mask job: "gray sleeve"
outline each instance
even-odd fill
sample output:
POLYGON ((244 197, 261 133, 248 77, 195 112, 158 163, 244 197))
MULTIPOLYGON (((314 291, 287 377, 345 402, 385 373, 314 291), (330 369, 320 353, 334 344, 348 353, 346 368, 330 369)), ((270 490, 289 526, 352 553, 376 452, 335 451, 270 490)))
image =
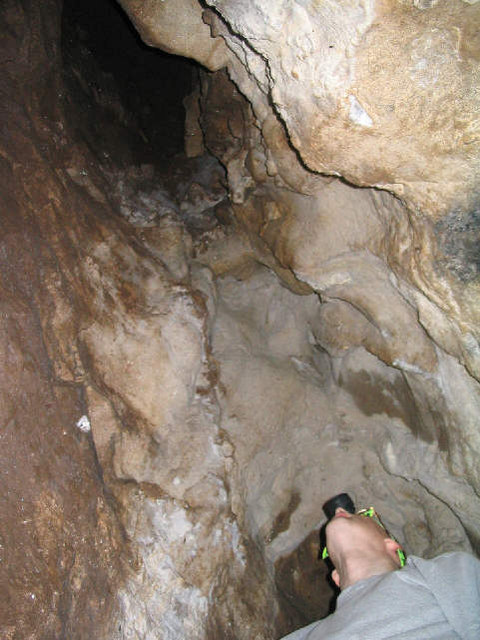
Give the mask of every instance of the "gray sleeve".
POLYGON ((317 621, 307 626, 295 631, 288 635, 283 637, 281 640, 303 640, 307 638, 307 635, 314 627, 318 626, 321 621, 317 621))
POLYGON ((414 563, 432 591, 449 623, 462 640, 480 640, 480 561, 472 555, 465 553, 449 553, 427 561, 416 557, 414 563))

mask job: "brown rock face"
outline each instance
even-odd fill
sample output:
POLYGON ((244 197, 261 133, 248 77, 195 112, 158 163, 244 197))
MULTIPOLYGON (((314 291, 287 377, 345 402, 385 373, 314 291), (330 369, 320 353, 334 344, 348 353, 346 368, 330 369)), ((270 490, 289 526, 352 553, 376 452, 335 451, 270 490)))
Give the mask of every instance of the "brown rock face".
MULTIPOLYGON (((8 61, 2 80, 2 95, 9 99, 2 103, 1 181, 2 205, 1 355, 0 458, 2 489, 0 516, 0 625, 2 638, 107 637, 113 634, 113 614, 117 606, 112 584, 120 582, 132 555, 106 489, 88 425, 86 399, 73 341, 69 341, 83 310, 82 300, 69 304, 78 255, 68 221, 85 214, 86 206, 67 194, 55 171, 57 167, 49 137, 55 135, 56 71, 59 56, 56 45, 58 6, 50 1, 41 7, 36 3, 5 3, 1 13, 2 58, 8 61), (50 29, 46 33, 41 21, 49 15, 50 29)), ((81 224, 76 227, 88 232, 90 225, 81 224)))
MULTIPOLYGON (((111 585, 121 580, 122 570, 121 554, 128 563, 129 549, 104 488, 91 437, 78 427, 86 408, 80 387, 53 382, 50 360, 41 341, 37 306, 22 289, 22 279, 14 276, 2 291, 2 362, 6 368, 2 371, 1 459, 2 477, 1 542, 2 636, 6 638, 63 637, 81 638, 84 633, 107 635, 112 632, 111 620, 115 602, 111 585), (76 627, 79 617, 83 622, 83 630, 76 627)), ((12 269, 20 269, 11 253, 9 258, 12 269)))
MULTIPOLYGON (((76 2, 8 0, 1 6, 0 151, 0 346, 0 636, 7 639, 272 640, 329 612, 333 593, 317 555, 322 502, 339 491, 349 491, 359 506, 374 504, 407 551, 428 557, 452 549, 480 551, 480 386, 478 239, 478 141, 476 125, 480 8, 478 1, 259 2, 226 0, 120 3, 147 44, 199 61, 194 89, 186 99, 185 155, 174 153, 183 131, 161 142, 179 116, 160 115, 163 86, 142 95, 146 77, 139 43, 126 85, 91 53, 93 38, 76 2)), ((118 29, 118 67, 127 68, 121 13, 107 2, 102 40, 118 29)), ((185 80, 172 81, 178 91, 190 84, 191 66, 185 80)), ((100 33, 100 16, 84 5, 100 33)), ((173 60, 179 75, 184 62, 173 60)))

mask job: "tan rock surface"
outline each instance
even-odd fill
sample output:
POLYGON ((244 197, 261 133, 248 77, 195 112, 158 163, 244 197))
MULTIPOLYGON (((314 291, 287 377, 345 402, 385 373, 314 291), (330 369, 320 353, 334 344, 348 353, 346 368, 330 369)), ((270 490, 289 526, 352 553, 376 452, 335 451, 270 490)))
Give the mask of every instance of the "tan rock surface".
POLYGON ((233 462, 230 479, 234 512, 247 525, 270 562, 276 566, 278 588, 294 597, 304 592, 299 604, 312 619, 328 610, 325 586, 309 569, 316 556, 311 549, 313 533, 322 521, 320 506, 326 497, 346 488, 360 503, 373 502, 387 518, 389 527, 408 548, 432 556, 440 549, 471 548, 463 530, 457 526, 459 517, 475 541, 477 529, 470 514, 464 511, 466 504, 477 515, 480 505, 466 479, 451 476, 445 459, 424 421, 425 402, 417 402, 411 390, 411 380, 400 371, 386 365, 362 349, 350 350, 342 357, 331 359, 315 345, 314 331, 323 306, 314 295, 299 298, 279 285, 271 273, 261 268, 250 279, 239 282, 228 276, 218 280, 216 296, 219 302, 213 333, 213 354, 221 365, 221 424, 234 448, 233 462), (295 579, 285 573, 285 566, 296 569, 295 579), (444 521, 446 529, 439 528, 437 517, 444 521), (316 595, 307 592, 316 583, 316 595), (442 484, 441 492, 434 488, 436 483, 442 484), (312 606, 317 607, 317 615, 312 615, 312 606))
POLYGON ((202 9, 197 0, 181 0, 156 2, 155 0, 120 0, 120 3, 132 20, 144 40, 148 45, 158 47, 170 53, 196 59, 209 69, 215 71, 225 65, 227 58, 227 52, 225 44, 221 38, 213 39, 210 34, 210 30, 202 21, 202 9))
POLYGON ((257 92, 247 91, 237 64, 240 59, 258 86, 270 95, 276 111, 286 126, 290 140, 310 169, 343 176, 353 183, 388 188, 414 206, 435 213, 445 212, 455 206, 472 207, 479 170, 477 125, 478 45, 476 38, 480 16, 478 7, 445 0, 428 7, 419 7, 409 2, 374 0, 365 3, 328 1, 323 3, 251 2, 234 3, 228 0, 208 1, 229 25, 230 33, 222 32, 232 53, 229 65, 233 78, 252 102, 260 122, 264 120, 255 104, 261 99, 257 92), (255 55, 256 65, 243 62, 255 55))
MULTIPOLYGON (((443 448, 445 438, 462 441, 463 423, 476 422, 476 408, 468 418, 466 406, 477 407, 477 383, 470 387, 468 405, 451 391, 438 357, 445 351, 461 363, 457 373, 465 382, 471 374, 478 379, 479 300, 476 260, 473 246, 478 235, 475 209, 466 209, 473 201, 471 177, 477 164, 475 151, 454 180, 445 175, 439 182, 428 179, 428 189, 440 189, 443 203, 422 200, 425 171, 436 171, 440 161, 445 171, 456 170, 457 158, 467 158, 460 150, 424 163, 422 171, 414 167, 417 202, 404 190, 390 189, 402 196, 403 202, 384 193, 359 190, 305 171, 287 148, 280 124, 284 121, 290 141, 305 159, 316 139, 309 118, 310 75, 301 78, 304 90, 287 94, 293 78, 287 75, 295 47, 324 45, 330 31, 345 40, 341 55, 351 46, 350 53, 337 68, 322 59, 320 95, 315 113, 326 122, 335 122, 339 111, 332 106, 355 75, 365 70, 365 81, 372 82, 375 77, 357 64, 355 56, 365 49, 372 38, 383 32, 401 27, 396 45, 422 28, 430 45, 425 69, 436 96, 423 120, 408 121, 409 135, 393 133, 397 162, 403 152, 398 146, 428 137, 415 161, 433 148, 431 130, 440 101, 445 116, 445 92, 457 83, 470 87, 477 69, 471 62, 476 39, 470 28, 478 14, 464 13, 465 5, 440 3, 430 9, 403 4, 392 9, 387 3, 343 7, 322 30, 313 31, 314 21, 334 3, 290 8, 278 3, 267 11, 261 4, 243 3, 241 12, 228 1, 212 3, 228 24, 228 30, 218 16, 208 18, 215 33, 221 32, 234 55, 229 63, 229 74, 250 102, 254 114, 243 118, 246 126, 242 139, 232 135, 226 124, 231 115, 221 96, 232 95, 224 76, 209 78, 203 100, 205 136, 209 145, 226 163, 236 216, 249 231, 251 245, 262 252, 268 247, 280 265, 319 293, 326 304, 318 330, 320 343, 333 355, 361 345, 388 364, 406 373, 422 406, 445 406, 445 418, 434 410, 425 434, 439 439, 443 448), (450 55, 445 39, 454 21, 459 19, 469 53, 465 64, 449 59, 449 73, 456 78, 447 84, 434 78, 443 55, 450 55), (301 35, 310 29, 310 41, 300 35, 280 51, 286 21, 294 25, 302 13, 301 35), (256 51, 269 65, 269 75, 262 74, 251 61, 256 51), (455 212, 439 217, 453 190, 457 199, 455 212), (299 110, 297 127, 309 127, 308 134, 293 136, 291 124, 299 110), (339 36, 334 24, 350 25, 354 15, 358 25, 351 32, 345 27, 339 36), (280 119, 269 113, 267 94, 271 96, 280 119), (380 26, 376 21, 380 14, 388 17, 380 26), (246 40, 251 47, 242 59, 246 40), (212 118, 214 113, 224 121, 224 125, 212 118), (330 105, 329 117, 320 114, 330 105), (251 175, 258 186, 248 182, 251 175), (413 16, 420 18, 414 27, 413 16)), ((370 135, 363 123, 350 124, 324 143, 334 145, 321 158, 342 157, 342 167, 350 167, 361 144, 355 136, 370 135)), ((361 157, 389 172, 389 161, 378 143, 361 157)), ((454 470, 476 479, 476 466, 466 450, 458 456, 462 470, 450 459, 454 470)), ((407 91, 419 102, 427 99, 412 79, 390 84, 393 91, 407 91)), ((475 109, 474 94, 458 89, 457 93, 475 109)), ((461 116, 470 113, 470 124, 458 125, 463 133, 475 124, 475 116, 463 108, 461 116)), ((300 64, 309 68, 316 63, 316 56, 304 56, 300 64)), ((361 119, 361 108, 350 100, 351 113, 361 119)), ((470 443, 477 451, 478 439, 474 428, 470 443)), ((359 183, 381 186, 376 177, 359 183)), ((438 135, 449 136, 449 129, 440 127, 438 135)), ((307 162, 311 167, 324 172, 326 167, 307 162)), ((248 114, 248 105, 240 104, 243 114, 248 114)), ((401 109, 409 103, 401 98, 401 109)), ((358 180, 339 170, 352 181, 358 180)))

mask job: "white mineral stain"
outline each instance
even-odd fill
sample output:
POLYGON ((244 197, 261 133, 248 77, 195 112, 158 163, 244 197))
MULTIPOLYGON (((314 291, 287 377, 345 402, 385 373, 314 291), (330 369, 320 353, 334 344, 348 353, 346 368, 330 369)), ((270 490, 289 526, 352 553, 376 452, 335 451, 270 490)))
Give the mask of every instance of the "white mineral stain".
POLYGON ((232 547, 234 554, 236 558, 242 566, 246 566, 246 559, 242 542, 241 543, 241 538, 237 523, 235 520, 232 524, 228 523, 227 526, 230 530, 230 532, 232 543, 232 547))
POLYGON ((409 373, 414 373, 419 374, 428 378, 433 376, 416 365, 407 362, 401 359, 395 359, 392 363, 393 366, 398 368, 409 373))
POLYGON ((388 442, 385 448, 385 455, 387 459, 389 466, 390 469, 394 469, 396 468, 397 460, 393 447, 392 443, 388 442))
POLYGON ((77 421, 76 425, 80 430, 86 433, 90 431, 91 427, 89 419, 86 415, 84 415, 77 421))
POLYGON ((368 127, 373 127, 373 121, 354 95, 349 95, 350 108, 349 115, 350 120, 357 124, 361 126, 368 127))
POLYGON ((187 584, 180 575, 173 561, 157 543, 148 549, 144 549, 143 558, 149 577, 148 590, 144 591, 144 586, 136 580, 129 581, 119 596, 120 605, 123 611, 124 625, 124 638, 157 638, 158 628, 162 628, 162 640, 176 640, 187 638, 199 640, 208 610, 208 600, 197 588, 187 584))

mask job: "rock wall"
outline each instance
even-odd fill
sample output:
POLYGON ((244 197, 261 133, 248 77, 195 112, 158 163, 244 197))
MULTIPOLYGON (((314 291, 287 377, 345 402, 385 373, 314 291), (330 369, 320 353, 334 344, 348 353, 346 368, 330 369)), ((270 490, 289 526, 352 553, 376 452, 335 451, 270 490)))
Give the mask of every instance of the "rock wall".
POLYGON ((1 105, 2 121, 0 187, 2 201, 1 268, 1 430, 0 465, 2 480, 0 519, 1 586, 0 635, 5 638, 112 636, 116 601, 112 585, 118 582, 133 556, 106 489, 89 429, 88 408, 75 339, 71 340, 81 325, 88 299, 88 288, 74 300, 70 296, 83 285, 77 269, 86 257, 84 242, 74 242, 92 229, 85 216, 89 204, 70 189, 65 171, 57 175, 64 126, 56 106, 60 89, 58 55, 59 7, 55 2, 37 3, 5 2, 1 10, 2 56, 5 65, 2 77, 1 105), (84 629, 77 628, 80 619, 84 629))
MULTIPOLYGON (((211 27, 212 49, 222 39, 228 48, 208 68, 225 70, 204 74, 200 90, 190 103, 188 140, 201 136, 206 147, 226 165, 234 216, 244 230, 258 260, 269 267, 293 293, 318 295, 321 302, 311 327, 311 347, 328 355, 338 403, 349 402, 365 416, 380 416, 380 431, 375 438, 378 462, 389 475, 420 487, 421 502, 426 503, 425 492, 447 505, 478 551, 479 476, 476 460, 479 450, 478 267, 476 258, 478 157, 477 109, 479 5, 474 2, 305 2, 299 3, 210 0, 201 19, 211 27)), ((318 507, 307 507, 307 492, 300 492, 300 507, 293 498, 296 482, 283 480, 290 488, 279 502, 251 524, 253 532, 268 531, 280 511, 295 503, 295 513, 309 510, 308 532, 317 524, 318 507)), ((412 512, 404 530, 417 537, 411 549, 430 546, 414 533, 416 517, 412 512)), ((141 32, 144 18, 128 0, 121 1, 141 32)), ((406 496, 399 494, 388 501, 400 513, 406 496)), ((429 532, 434 548, 443 547, 436 533, 429 532)), ((362 441, 352 422, 348 430, 352 439, 362 441)), ((318 480, 322 496, 334 489, 318 480)), ((351 472, 351 486, 366 478, 351 472)), ((237 479, 242 492, 250 483, 243 477, 237 479)), ((288 527, 292 540, 297 540, 292 519, 288 527)), ((184 54, 182 43, 175 42, 175 52, 184 54)), ((245 453, 247 468, 254 454, 245 453)), ((362 442, 361 452, 373 447, 362 442)))
POLYGON ((219 426, 219 406, 215 394, 218 375, 208 339, 210 323, 205 301, 190 281, 191 238, 183 223, 224 198, 224 190, 205 194, 201 177, 183 187, 182 207, 175 205, 158 186, 148 194, 137 185, 154 184, 152 165, 134 165, 143 140, 115 93, 114 86, 84 50, 77 67, 59 55, 61 3, 52 2, 6 2, 1 9, 2 56, 8 63, 2 82, 1 192, 3 233, 1 239, 2 306, 1 469, 3 486, 0 519, 1 584, 0 631, 1 638, 247 638, 272 636, 282 625, 274 585, 261 556, 232 513, 227 470, 232 451, 219 426))
MULTIPOLYGON (((478 77, 476 26, 480 19, 478 3, 457 2, 277 3, 210 1, 202 19, 211 26, 212 40, 223 39, 230 51, 225 73, 206 74, 199 97, 201 108, 200 124, 207 147, 226 165, 234 211, 262 255, 271 252, 270 264, 293 290, 300 291, 302 282, 321 296, 319 329, 314 338, 341 369, 354 351, 370 353, 400 377, 417 417, 409 423, 415 436, 427 443, 437 443, 440 454, 453 476, 478 492, 478 408, 479 404, 478 279, 475 253, 478 152, 475 87, 478 77), (300 284, 292 283, 292 272, 300 284)), ((367 355, 363 367, 375 388, 376 366, 367 355)), ((122 5, 141 23, 134 6, 125 0, 122 5)), ((400 464, 395 471, 410 478, 410 472, 400 464)))
POLYGON ((60 55, 60 1, 6 0, 0 12, 5 70, 1 84, 1 195, 2 381, 0 470, 4 484, 0 514, 0 635, 5 638, 272 639, 327 612, 331 595, 323 569, 315 563, 322 502, 331 495, 347 489, 361 505, 373 502, 408 552, 430 556, 450 549, 480 549, 479 396, 477 212, 478 142, 476 130, 480 5, 473 1, 264 2, 236 1, 120 2, 147 43, 197 60, 207 68, 187 104, 186 157, 169 161, 168 176, 153 164, 146 134, 116 94, 115 85, 84 50, 78 58, 60 55))

